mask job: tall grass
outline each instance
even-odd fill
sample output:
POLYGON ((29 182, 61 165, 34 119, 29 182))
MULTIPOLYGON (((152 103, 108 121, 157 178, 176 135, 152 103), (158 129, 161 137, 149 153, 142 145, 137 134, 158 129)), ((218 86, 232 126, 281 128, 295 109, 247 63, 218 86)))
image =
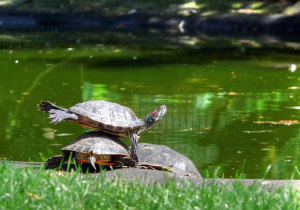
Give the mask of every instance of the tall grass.
POLYGON ((51 170, 24 168, 26 169, 14 168, 9 164, 0 164, 0 208, 5 209, 104 209, 211 209, 296 209, 300 207, 299 195, 291 190, 290 186, 274 189, 265 190, 262 185, 256 184, 246 187, 238 180, 231 185, 214 182, 199 186, 195 186, 191 183, 186 183, 179 188, 176 183, 170 181, 164 185, 160 184, 154 185, 146 185, 119 180, 108 181, 102 176, 80 174, 79 172, 63 173, 51 170))

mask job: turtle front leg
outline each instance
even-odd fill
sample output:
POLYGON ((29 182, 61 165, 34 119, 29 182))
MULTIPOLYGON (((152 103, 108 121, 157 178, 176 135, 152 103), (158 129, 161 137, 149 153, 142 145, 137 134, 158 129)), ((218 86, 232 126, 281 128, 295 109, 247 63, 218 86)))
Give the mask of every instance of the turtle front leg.
POLYGON ((138 163, 138 158, 136 150, 138 142, 138 137, 136 133, 134 132, 130 132, 129 135, 131 143, 131 155, 134 160, 138 163))

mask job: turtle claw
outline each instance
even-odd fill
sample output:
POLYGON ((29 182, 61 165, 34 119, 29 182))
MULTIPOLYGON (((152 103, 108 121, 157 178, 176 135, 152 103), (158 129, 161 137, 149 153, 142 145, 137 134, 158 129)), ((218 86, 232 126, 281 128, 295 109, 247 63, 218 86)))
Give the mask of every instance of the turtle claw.
POLYGON ((71 117, 74 117, 68 113, 64 112, 66 111, 51 109, 49 112, 49 119, 51 119, 51 122, 55 124, 56 124, 62 121, 66 120, 71 117))
POLYGON ((94 156, 90 156, 89 158, 88 156, 88 160, 89 162, 95 170, 97 170, 95 165, 96 161, 96 158, 94 156))
POLYGON ((61 120, 55 115, 50 115, 49 118, 53 124, 56 124, 60 122, 61 120))

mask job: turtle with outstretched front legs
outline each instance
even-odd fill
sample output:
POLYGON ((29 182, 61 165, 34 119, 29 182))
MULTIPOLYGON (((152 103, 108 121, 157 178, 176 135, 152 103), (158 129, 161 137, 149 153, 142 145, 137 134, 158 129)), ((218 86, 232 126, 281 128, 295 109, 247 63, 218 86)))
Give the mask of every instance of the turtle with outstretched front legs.
POLYGON ((129 137, 131 142, 132 152, 132 156, 134 160, 138 162, 138 157, 136 154, 136 149, 138 141, 138 134, 142 132, 150 127, 154 124, 161 120, 162 117, 166 114, 167 110, 165 105, 160 106, 152 112, 147 115, 143 120, 138 119, 134 112, 129 108, 118 104, 103 100, 91 100, 83 103, 79 103, 67 109, 57 106, 47 101, 41 102, 39 106, 42 111, 49 113, 50 117, 52 123, 58 123, 62 121, 72 121, 80 125, 84 126, 118 136, 125 137, 129 137))
POLYGON ((131 152, 129 148, 115 136, 105 133, 98 131, 94 131, 85 133, 77 138, 66 146, 61 149, 63 154, 54 156, 47 159, 46 164, 46 168, 55 168, 59 166, 61 162, 69 161, 69 159, 73 160, 77 163, 89 163, 96 171, 96 164, 112 166, 134 166, 136 162, 131 158, 131 152))

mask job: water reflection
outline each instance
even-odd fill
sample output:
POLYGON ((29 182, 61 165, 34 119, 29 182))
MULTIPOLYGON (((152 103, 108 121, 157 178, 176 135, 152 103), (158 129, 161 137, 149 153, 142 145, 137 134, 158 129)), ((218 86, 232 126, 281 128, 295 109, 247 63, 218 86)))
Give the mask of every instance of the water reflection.
MULTIPOLYGON (((220 166, 226 177, 235 176, 236 170, 244 171, 249 178, 261 178, 268 165, 272 165, 270 178, 288 178, 300 159, 299 154, 299 94, 298 89, 293 87, 299 87, 299 71, 271 69, 265 65, 252 60, 233 60, 213 62, 209 61, 186 64, 181 62, 156 65, 135 65, 134 61, 128 61, 127 65, 109 65, 103 56, 93 56, 93 60, 85 60, 77 57, 63 60, 58 57, 49 59, 28 57, 2 57, 0 61, 3 68, 0 86, 1 95, 0 104, 3 119, 0 123, 2 137, 0 151, 1 156, 13 160, 29 160, 40 161, 40 153, 46 157, 60 153, 60 148, 87 129, 74 124, 66 122, 55 125, 50 124, 46 115, 36 109, 36 105, 42 100, 49 100, 65 107, 69 107, 81 101, 104 99, 119 103, 133 109, 140 119, 159 105, 166 104, 168 108, 168 113, 159 124, 141 135, 141 141, 158 144, 164 144, 184 154, 193 160, 201 172, 206 169, 213 171, 220 166)), ((293 59, 287 63, 296 63, 293 59)))
MULTIPOLYGON (((186 88, 177 93, 162 95, 147 95, 140 93, 131 93, 129 99, 121 99, 119 94, 113 91, 109 91, 110 87, 102 84, 93 84, 91 89, 90 98, 84 98, 85 100, 106 98, 115 99, 116 102, 124 104, 129 103, 131 107, 139 108, 135 111, 139 117, 143 117, 147 113, 155 107, 163 103, 168 105, 168 113, 161 122, 148 132, 142 135, 141 141, 159 144, 166 144, 190 157, 197 165, 201 170, 208 169, 214 170, 217 167, 221 167, 226 176, 234 176, 236 170, 242 170, 251 177, 262 177, 265 170, 270 163, 274 167, 270 174, 273 178, 278 176, 277 172, 281 165, 285 165, 289 168, 288 172, 281 172, 281 176, 289 176, 295 163, 284 159, 282 163, 279 161, 282 157, 282 153, 291 154, 286 156, 291 157, 298 152, 290 149, 286 150, 281 147, 289 143, 289 139, 297 139, 298 135, 298 122, 297 111, 286 108, 286 104, 296 104, 294 97, 298 97, 296 92, 278 89, 274 91, 263 92, 267 90, 263 87, 249 85, 254 92, 225 92, 222 84, 207 85, 208 89, 214 88, 215 92, 189 93, 185 93, 194 80, 182 78, 181 82, 185 81, 186 88), (245 159, 247 164, 242 169, 242 164, 245 159)), ((115 90, 123 91, 127 88, 118 88, 124 85, 116 85, 115 90)), ((273 79, 283 79, 282 78, 269 78, 273 83, 273 79)), ((131 86, 131 82, 127 82, 126 86, 131 86)), ((236 91, 242 91, 238 87, 236 91)), ((201 79, 208 83, 206 79, 201 79)), ((145 90, 146 82, 143 89, 145 90)), ((157 87, 149 85, 153 88, 157 87)))

